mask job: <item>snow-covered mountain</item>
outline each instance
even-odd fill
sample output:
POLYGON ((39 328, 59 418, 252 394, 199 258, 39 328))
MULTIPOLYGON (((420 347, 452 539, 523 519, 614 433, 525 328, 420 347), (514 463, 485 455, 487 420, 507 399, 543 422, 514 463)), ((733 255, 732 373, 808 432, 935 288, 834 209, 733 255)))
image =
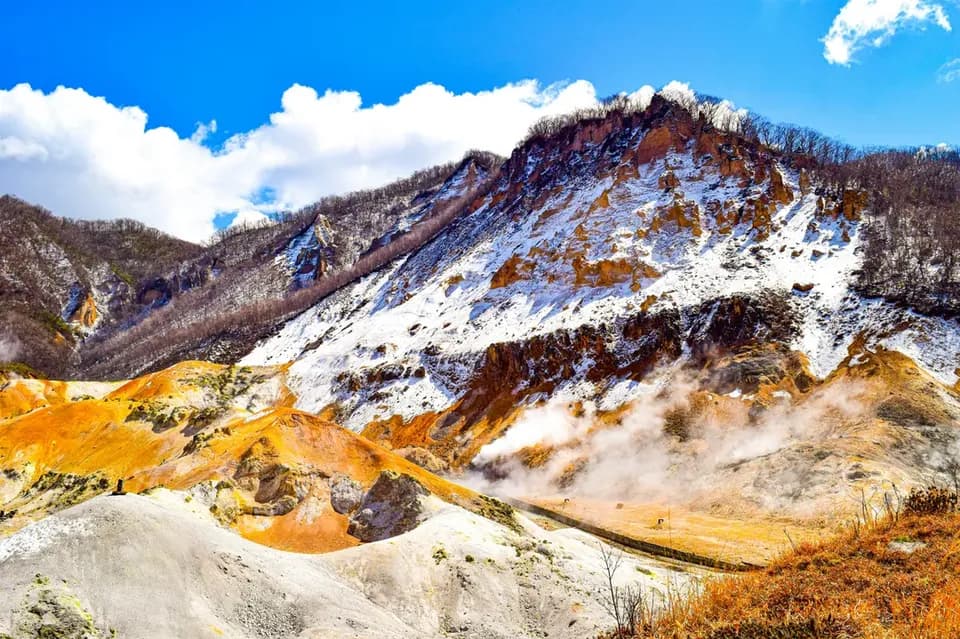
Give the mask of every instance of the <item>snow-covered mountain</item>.
POLYGON ((9 196, 0 197, 0 300, 4 301, 0 323, 0 365, 25 364, 43 375, 78 378, 114 378, 157 370, 187 358, 200 358, 230 363, 283 320, 285 311, 263 312, 263 307, 281 302, 290 292, 332 279, 355 265, 360 258, 388 245, 464 190, 475 186, 501 160, 489 154, 475 152, 459 162, 433 167, 377 189, 328 198, 270 224, 225 230, 206 246, 188 244, 132 221, 80 222, 64 219, 9 196), (222 331, 213 320, 260 304, 259 314, 248 314, 237 327, 222 331))
MULTIPOLYGON (((692 360, 710 346, 737 346, 755 338, 773 339, 806 356, 812 376, 825 379, 847 355, 850 345, 861 336, 867 345, 890 347, 910 356, 943 383, 954 384, 960 340, 957 321, 923 315, 856 293, 856 275, 861 266, 862 204, 853 190, 832 197, 817 188, 805 170, 787 167, 773 151, 745 144, 737 135, 713 128, 701 132, 685 107, 658 97, 648 109, 631 115, 616 114, 521 146, 502 168, 491 190, 428 245, 329 298, 256 347, 243 361, 260 365, 294 361, 291 377, 302 407, 316 412, 335 404, 344 423, 356 430, 393 417, 408 422, 431 412, 439 416, 467 398, 478 371, 491 367, 506 343, 521 349, 541 340, 546 351, 575 336, 600 340, 602 345, 570 349, 562 370, 549 372, 554 386, 535 398, 561 393, 614 407, 627 400, 644 375, 625 370, 640 349, 649 348, 664 360, 692 360), (636 323, 656 326, 659 338, 645 330, 634 336, 636 323), (596 358, 599 352, 617 362, 609 371, 596 358), (731 315, 731 299, 746 305, 738 317, 731 315)), ((520 381, 532 387, 543 371, 529 353, 520 381)))
MULTIPOLYGON (((886 294, 875 253, 906 224, 870 209, 880 200, 860 181, 746 132, 744 118, 721 103, 701 102, 674 88, 641 103, 627 102, 541 125, 506 160, 479 153, 378 190, 323 201, 275 225, 235 232, 168 264, 162 274, 138 271, 116 312, 97 291, 114 258, 54 278, 60 323, 76 326, 75 373, 126 383, 32 380, 0 367, 0 536, 0 576, 13 587, 0 611, 26 633, 46 620, 148 636, 219 631, 228 636, 582 636, 602 630, 604 563, 593 537, 571 529, 553 530, 558 522, 712 567, 740 569, 768 561, 790 545, 834 532, 845 518, 888 510, 912 488, 953 481, 960 475, 960 329, 949 293, 954 262, 930 256, 914 236, 891 248, 903 255, 882 265, 919 263, 928 275, 920 295, 886 294), (164 585, 148 617, 131 616, 129 601, 148 601, 153 583, 164 585), (554 520, 531 519, 487 494, 511 497, 519 509, 554 520), (122 542, 132 537, 158 539, 155 549, 122 542), (107 497, 114 486, 138 495, 107 497)), ((672 596, 703 578, 700 569, 643 558, 618 579, 672 596)))

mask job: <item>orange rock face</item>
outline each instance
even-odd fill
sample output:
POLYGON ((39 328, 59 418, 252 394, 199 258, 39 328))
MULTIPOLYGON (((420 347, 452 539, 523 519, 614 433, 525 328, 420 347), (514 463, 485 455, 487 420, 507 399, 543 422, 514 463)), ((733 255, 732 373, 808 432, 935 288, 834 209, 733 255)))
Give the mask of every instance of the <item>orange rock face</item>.
POLYGON ((658 208, 650 225, 650 232, 659 232, 668 224, 676 224, 677 229, 689 229, 694 237, 702 236, 702 231, 699 206, 694 202, 685 200, 682 193, 676 192, 674 196, 674 201, 668 206, 658 208))
POLYGON ((661 126, 647 132, 636 149, 634 157, 637 164, 647 164, 655 160, 662 159, 675 144, 674 135, 672 131, 666 126, 661 126))
POLYGON ((856 221, 860 220, 863 212, 866 208, 869 200, 868 192, 861 190, 848 189, 843 192, 841 210, 845 219, 849 221, 856 221))
POLYGON ((572 153, 582 151, 589 144, 596 144, 601 142, 608 137, 614 128, 614 123, 608 120, 593 122, 588 122, 578 128, 569 149, 572 153))
POLYGON ((2 523, 3 528, 18 527, 62 501, 67 506, 80 495, 76 490, 63 496, 51 493, 52 504, 35 506, 30 496, 59 481, 86 487, 85 498, 110 489, 122 478, 127 492, 142 492, 158 486, 184 491, 204 481, 215 486, 216 501, 210 510, 223 522, 252 540, 286 550, 320 552, 355 545, 358 541, 346 534, 347 516, 334 511, 330 504, 330 479, 345 475, 362 488, 370 486, 384 469, 412 476, 438 497, 471 507, 475 494, 444 480, 321 417, 285 407, 292 399, 275 369, 234 369, 197 362, 188 362, 119 386, 100 398, 67 400, 67 384, 50 382, 27 398, 23 389, 11 393, 9 387, 0 392, 0 406, 6 419, 0 419, 0 470, 18 479, 19 495, 8 495, 0 487, 0 508, 20 510, 23 514, 2 523), (226 397, 232 392, 256 386, 256 397, 273 393, 273 406, 254 414, 242 408, 246 399, 233 406, 226 397))
POLYGON ((653 279, 660 276, 659 272, 644 263, 635 263, 624 258, 616 259, 606 259, 593 262, 588 262, 582 255, 573 258, 572 265, 575 275, 575 286, 583 286, 604 287, 629 282, 638 291, 643 279, 653 279))
POLYGON ((72 315, 68 318, 68 322, 73 323, 77 323, 87 328, 93 327, 99 318, 98 310, 92 294, 88 293, 83 301, 75 310, 72 315))
POLYGON ((658 187, 664 190, 672 190, 678 188, 680 184, 679 178, 675 175, 673 171, 667 171, 658 178, 658 187))
POLYGON ((773 201, 782 204, 789 204, 794 198, 792 190, 784 183, 782 174, 775 169, 771 174, 770 181, 770 190, 773 201))
POLYGON ((527 262, 517 255, 513 255, 495 272, 491 279, 490 288, 492 290, 506 287, 520 280, 528 279, 532 272, 534 267, 533 263, 527 262))

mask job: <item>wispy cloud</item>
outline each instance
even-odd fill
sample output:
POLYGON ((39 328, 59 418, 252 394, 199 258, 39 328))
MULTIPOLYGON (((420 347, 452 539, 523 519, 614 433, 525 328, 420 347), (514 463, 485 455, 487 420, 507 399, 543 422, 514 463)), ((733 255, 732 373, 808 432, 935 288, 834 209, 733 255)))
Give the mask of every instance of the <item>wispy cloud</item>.
POLYGON ((932 22, 948 32, 952 28, 947 13, 942 4, 920 0, 848 0, 835 18, 826 36, 822 39, 825 59, 832 64, 849 65, 856 53, 866 47, 880 47, 900 30, 907 27, 923 28, 932 22))
POLYGON ((960 58, 955 58, 942 65, 938 71, 938 81, 945 83, 949 83, 960 78, 960 58))

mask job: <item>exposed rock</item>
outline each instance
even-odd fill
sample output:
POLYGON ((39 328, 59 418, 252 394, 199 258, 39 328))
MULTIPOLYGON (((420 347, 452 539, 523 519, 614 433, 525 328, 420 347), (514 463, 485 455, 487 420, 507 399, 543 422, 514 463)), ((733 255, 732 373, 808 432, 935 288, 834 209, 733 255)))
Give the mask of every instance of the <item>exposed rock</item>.
POLYGON ((523 260, 517 255, 513 255, 493 274, 490 285, 490 289, 496 289, 505 287, 515 282, 529 277, 533 269, 534 264, 523 260))
POLYGON ((422 484, 413 477, 393 471, 382 471, 376 481, 364 497, 358 511, 351 518, 347 533, 364 542, 377 541, 390 538, 416 528, 425 513, 420 498, 429 494, 422 484))
POLYGON ((449 470, 449 465, 425 448, 419 447, 405 447, 394 450, 393 452, 403 457, 409 461, 435 474, 443 473, 449 470))
POLYGON ((364 495, 362 487, 360 484, 351 478, 344 475, 337 475, 330 482, 330 497, 331 505, 335 512, 342 514, 349 514, 354 512, 360 505, 363 500, 364 495))
POLYGON ((13 633, 9 639, 98 639, 103 636, 94 625, 92 617, 77 598, 67 593, 57 592, 48 586, 50 581, 42 575, 37 575, 35 583, 38 590, 27 595, 19 610, 13 611, 13 633))
POLYGON ((674 223, 678 229, 689 229, 693 236, 698 237, 702 235, 700 216, 700 210, 696 203, 685 200, 682 193, 676 192, 674 196, 674 200, 670 205, 658 208, 650 227, 650 232, 660 232, 666 224, 674 223))
POLYGON ((646 164, 665 156, 670 149, 673 148, 676 142, 673 132, 666 126, 662 126, 648 131, 644 136, 637 148, 635 156, 638 164, 646 164))
POLYGON ((792 289, 797 292, 807 293, 813 289, 815 285, 812 283, 800 284, 802 283, 793 283, 792 289))
POLYGON ((664 190, 672 190, 678 188, 680 185, 680 181, 673 171, 667 171, 658 178, 658 187, 664 190))
POLYGON ((74 309, 68 309, 67 322, 78 324, 85 328, 91 328, 96 324, 99 319, 99 314, 95 299, 91 293, 87 292, 78 302, 74 309))
POLYGON ((906 554, 912 554, 927 547, 926 543, 920 541, 898 540, 890 541, 887 547, 890 551, 906 554))
POLYGON ((739 295, 704 302, 694 315, 694 322, 690 332, 689 342, 695 355, 701 359, 715 355, 718 350, 734 350, 761 340, 787 342, 795 329, 793 313, 787 301, 775 296, 765 296, 760 299, 739 295))
POLYGON ((782 174, 776 169, 771 172, 770 184, 771 196, 774 201, 781 204, 788 204, 793 201, 793 192, 784 182, 782 174))
POLYGON ((281 516, 287 514, 293 510, 299 502, 295 496, 288 495, 271 502, 262 504, 255 504, 246 509, 247 513, 257 516, 281 516))
POLYGON ((860 220, 863 212, 866 208, 869 202, 869 194, 863 190, 848 189, 843 192, 842 201, 842 213, 845 218, 850 221, 855 221, 860 220))
POLYGON ((811 388, 815 381, 806 368, 802 356, 784 346, 771 345, 760 349, 750 350, 730 358, 717 358, 709 362, 705 370, 707 387, 717 394, 726 394, 738 389, 743 393, 755 393, 762 384, 777 384, 788 378, 799 392, 806 392, 811 388))

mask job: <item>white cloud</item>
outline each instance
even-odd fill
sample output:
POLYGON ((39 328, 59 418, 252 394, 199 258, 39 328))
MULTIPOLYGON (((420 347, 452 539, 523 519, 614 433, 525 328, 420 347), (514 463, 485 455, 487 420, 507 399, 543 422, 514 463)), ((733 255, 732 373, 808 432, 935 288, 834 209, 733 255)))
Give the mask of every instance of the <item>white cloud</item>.
POLYGON ((949 83, 960 78, 960 58, 956 58, 943 64, 938 71, 938 81, 945 83, 949 83))
POLYGON ((0 138, 0 159, 25 161, 33 159, 45 160, 47 156, 47 151, 43 146, 35 142, 30 141, 26 141, 14 136, 0 138))
POLYGON ((202 143, 212 133, 216 133, 217 129, 217 122, 215 119, 207 123, 197 123, 196 128, 190 139, 196 143, 202 143))
POLYGON ((247 209, 238 212, 230 222, 229 227, 234 228, 250 225, 251 226, 255 226, 267 222, 270 218, 266 215, 256 210, 251 209, 247 209))
POLYGON ((674 80, 670 82, 660 90, 660 94, 664 97, 678 104, 691 111, 697 106, 698 102, 696 95, 692 88, 686 83, 674 80))
POLYGON ((202 143, 216 128, 216 121, 199 125, 188 139, 167 127, 149 128, 147 114, 137 106, 119 107, 80 89, 62 88, 46 94, 24 83, 0 92, 0 193, 10 193, 66 216, 93 219, 131 217, 186 239, 199 240, 211 235, 216 214, 235 211, 239 220, 254 220, 267 211, 304 206, 324 195, 380 185, 423 167, 455 159, 472 147, 508 154, 535 120, 597 103, 595 88, 586 81, 543 87, 533 81, 525 81, 482 92, 455 94, 436 84, 425 84, 400 97, 395 104, 364 106, 358 92, 327 91, 321 95, 311 88, 295 84, 282 94, 281 111, 271 114, 266 125, 229 138, 220 149, 212 150, 202 143), (264 204, 258 194, 273 193, 276 200, 264 204))
POLYGON ((854 55, 864 47, 880 47, 903 27, 913 26, 922 28, 932 22, 947 31, 951 31, 951 24, 943 5, 923 0, 848 0, 835 18, 827 34, 823 39, 825 60, 833 64, 849 65, 854 55))

